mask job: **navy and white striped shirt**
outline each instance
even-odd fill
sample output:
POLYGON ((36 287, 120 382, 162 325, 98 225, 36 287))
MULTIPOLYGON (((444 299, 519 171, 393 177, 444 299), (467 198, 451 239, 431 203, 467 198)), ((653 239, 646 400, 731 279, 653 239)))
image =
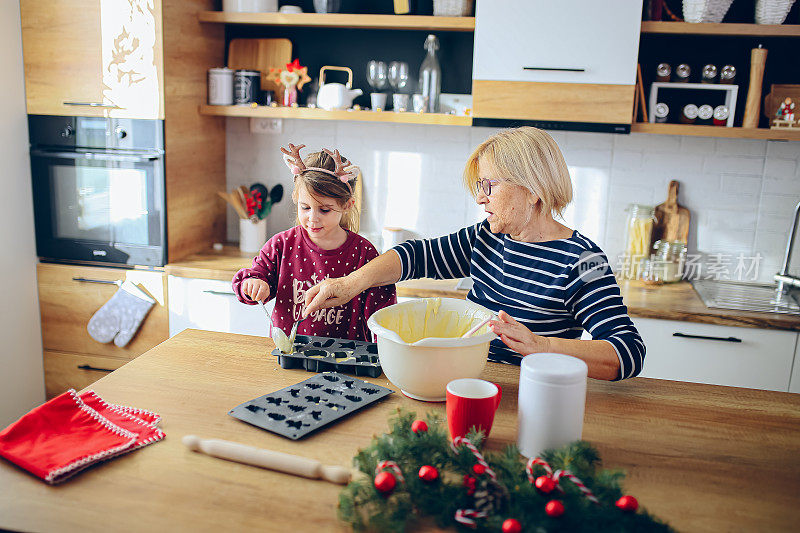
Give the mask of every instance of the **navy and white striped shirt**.
MULTIPOLYGON (((620 292, 605 255, 597 245, 575 230, 570 238, 537 243, 515 241, 505 234, 492 234, 488 222, 484 221, 449 235, 434 239, 407 241, 393 248, 400 257, 402 265, 401 280, 421 278, 450 279, 470 276, 474 283, 466 298, 496 312, 503 310, 538 335, 577 339, 585 328, 595 340, 607 340, 616 350, 620 363, 620 372, 616 379, 630 378, 640 374, 645 354, 644 343, 629 317, 620 292)), ((509 348, 498 338, 490 344, 489 360, 520 365, 522 356, 509 348)))

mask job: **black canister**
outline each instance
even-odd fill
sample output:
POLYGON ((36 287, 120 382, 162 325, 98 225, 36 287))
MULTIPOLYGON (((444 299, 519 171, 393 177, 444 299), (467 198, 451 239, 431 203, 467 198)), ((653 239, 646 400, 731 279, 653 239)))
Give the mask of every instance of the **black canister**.
POLYGON ((236 70, 234 73, 234 104, 239 105, 249 105, 257 103, 258 96, 260 92, 260 78, 261 74, 259 71, 247 70, 236 70))

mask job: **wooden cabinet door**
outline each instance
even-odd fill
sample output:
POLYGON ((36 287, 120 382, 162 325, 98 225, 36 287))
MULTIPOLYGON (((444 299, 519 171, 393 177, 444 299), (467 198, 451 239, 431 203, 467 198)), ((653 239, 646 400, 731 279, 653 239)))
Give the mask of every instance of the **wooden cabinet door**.
POLYGON ((78 391, 88 386, 125 364, 128 360, 119 358, 93 355, 67 353, 44 350, 44 365, 46 398, 50 399, 72 388, 78 391))
POLYGON ((163 119, 163 68, 161 38, 161 1, 127 0, 21 0, 22 33, 28 114, 123 117, 130 118, 163 119))
POLYGON ((164 273, 149 271, 51 264, 39 264, 37 268, 43 344, 44 350, 111 356, 128 360, 137 356, 168 338, 168 314, 164 273), (88 320, 119 290, 117 285, 102 282, 127 280, 145 289, 156 301, 137 332, 127 346, 121 348, 112 343, 101 343, 93 339, 87 332, 88 320))

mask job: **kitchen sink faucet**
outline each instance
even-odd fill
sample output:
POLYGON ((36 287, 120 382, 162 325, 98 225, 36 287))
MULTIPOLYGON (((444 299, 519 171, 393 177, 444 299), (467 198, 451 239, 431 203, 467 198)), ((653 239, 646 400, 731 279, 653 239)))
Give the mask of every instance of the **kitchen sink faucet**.
POLYGON ((785 256, 782 268, 780 272, 774 276, 774 280, 778 282, 776 292, 779 299, 783 293, 788 293, 793 289, 800 288, 800 278, 789 274, 789 267, 794 244, 795 235, 800 217, 800 202, 798 202, 794 212, 794 219, 791 231, 788 239, 785 256))

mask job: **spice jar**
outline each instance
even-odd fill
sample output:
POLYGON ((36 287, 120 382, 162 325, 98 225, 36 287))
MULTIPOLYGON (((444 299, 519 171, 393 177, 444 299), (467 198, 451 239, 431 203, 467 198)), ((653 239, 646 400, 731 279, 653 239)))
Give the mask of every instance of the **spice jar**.
POLYGON ((661 102, 656 104, 654 111, 654 119, 656 123, 666 123, 668 118, 669 110, 669 106, 665 103, 661 102))
POLYGON ((585 407, 588 368, 585 362, 575 357, 552 353, 541 353, 524 356, 521 363, 518 399, 518 447, 521 454, 529 458, 537 457, 546 449, 559 448, 569 443, 581 439, 585 407))
POLYGON ((656 70, 656 82, 670 82, 671 70, 672 72, 671 66, 667 63, 658 63, 656 70))
POLYGON ((681 123, 688 124, 694 124, 698 116, 698 107, 694 104, 687 104, 683 109, 680 119, 681 123))
POLYGON ((646 281, 668 283, 676 282, 682 280, 686 256, 686 244, 681 241, 669 241, 657 240, 653 247, 655 251, 649 260, 642 262, 641 274, 641 278, 646 281))
POLYGON ((689 82, 690 77, 691 73, 691 67, 687 64, 681 64, 676 67, 673 73, 673 82, 680 82, 684 83, 689 82))
POLYGON ((703 67, 702 72, 701 79, 701 83, 715 83, 717 80, 717 67, 712 64, 708 64, 703 67))
POLYGON ((650 255, 650 244, 654 222, 654 208, 650 206, 637 204, 630 204, 627 209, 628 213, 626 228, 626 235, 624 252, 628 266, 621 274, 624 279, 638 279, 640 274, 640 261, 650 255))
POLYGON ((714 108, 713 117, 713 124, 717 126, 726 126, 729 116, 729 112, 728 107, 724 105, 721 105, 714 108))
POLYGON ((712 123, 712 119, 714 110, 710 105, 704 104, 698 108, 697 123, 704 125, 709 125, 712 123))
POLYGON ((720 75, 720 83, 725 84, 733 84, 735 80, 736 74, 736 68, 731 65, 725 65, 722 69, 720 75))

